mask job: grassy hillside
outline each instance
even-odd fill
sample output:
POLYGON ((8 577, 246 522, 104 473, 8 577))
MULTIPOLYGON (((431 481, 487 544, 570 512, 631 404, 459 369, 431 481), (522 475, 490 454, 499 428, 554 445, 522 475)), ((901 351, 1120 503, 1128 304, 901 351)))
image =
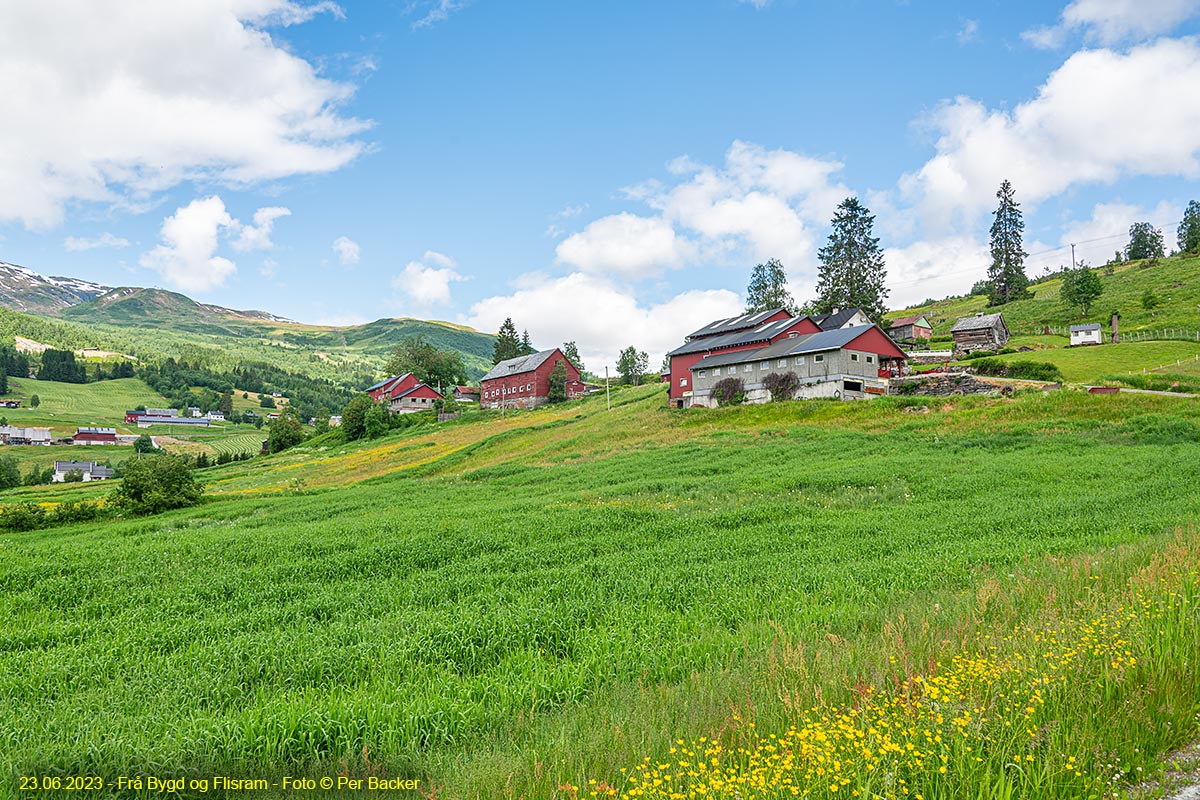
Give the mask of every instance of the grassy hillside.
POLYGON ((1029 353, 1014 353, 996 357, 1007 362, 1027 360, 1053 363, 1060 368, 1065 379, 1070 382, 1093 383, 1102 381, 1106 376, 1153 371, 1166 367, 1165 371, 1176 372, 1196 371, 1200 366, 1196 359, 1200 354, 1200 343, 1180 341, 1148 341, 1069 348, 1061 346, 1029 353))
POLYGON ((342 327, 315 326, 274 319, 260 312, 234 312, 219 307, 200 304, 181 294, 155 289, 126 289, 115 290, 99 298, 64 309, 58 315, 64 319, 89 325, 102 332, 116 332, 114 328, 166 332, 173 335, 185 334, 197 343, 219 346, 225 341, 239 340, 241 347, 257 346, 260 358, 270 361, 282 351, 308 355, 331 363, 380 366, 404 337, 420 335, 440 348, 460 351, 472 376, 477 377, 490 368, 494 337, 466 327, 449 323, 406 319, 383 319, 363 325, 342 327))
MULTIPOLYGON (((503 418, 489 412, 364 443, 317 442, 274 457, 201 471, 214 499, 201 507, 159 517, 0 536, 0 756, 11 773, 193 769, 199 774, 298 771, 417 777, 426 791, 449 797, 585 797, 588 778, 619 786, 638 763, 674 763, 676 737, 737 747, 748 729, 783 735, 810 708, 862 698, 866 686, 909 687, 938 660, 1014 638, 1014 626, 1119 608, 1129 585, 1151 592, 1197 553, 1194 532, 1172 549, 1172 532, 1200 517, 1200 406, 1184 399, 1076 393, 832 403, 815 401, 681 413, 669 410, 659 386, 617 392, 611 413, 600 398, 503 418)), ((1185 627, 1165 622, 1155 638, 1126 633, 1126 650, 1140 667, 1042 692, 1011 738, 973 722, 962 729, 980 749, 947 772, 901 773, 924 796, 977 796, 981 774, 1008 784, 1013 797, 1080 797, 1110 793, 1116 755, 1124 770, 1155 769, 1157 755, 1195 736, 1200 669, 1185 627), (1144 652, 1154 639, 1171 647, 1144 652), (1018 757, 1026 770, 1003 768, 1018 757)), ((955 740, 961 710, 1009 719, 997 699, 974 699, 965 683, 944 707, 944 740, 955 740)), ((20 489, 21 497, 89 496, 97 487, 20 489)), ((870 782, 866 769, 847 777, 846 794, 870 782)))
POLYGON ((124 424, 124 411, 141 405, 151 407, 164 405, 164 398, 138 379, 123 379, 103 381, 91 384, 74 384, 15 378, 9 378, 10 391, 5 397, 21 399, 22 407, 18 409, 3 409, 3 413, 13 425, 36 427, 50 427, 56 436, 73 434, 79 426, 115 427, 126 433, 137 429, 124 424), (40 405, 36 408, 29 407, 29 401, 33 394, 39 395, 40 405))
POLYGON ((1013 302, 996 309, 987 309, 985 296, 950 298, 888 313, 886 320, 923 312, 934 326, 934 334, 946 334, 957 319, 982 311, 1001 310, 1011 330, 1027 332, 1045 326, 1067 326, 1084 322, 1103 322, 1107 331, 1109 315, 1115 309, 1121 312, 1121 329, 1129 331, 1170 328, 1200 331, 1200 257, 1160 259, 1153 267, 1147 262, 1133 262, 1114 267, 1111 276, 1103 266, 1094 270, 1101 280, 1104 291, 1085 320, 1076 307, 1070 307, 1060 298, 1061 279, 1055 278, 1031 286, 1032 298, 1013 302), (1142 296, 1148 291, 1155 295, 1162 306, 1152 310, 1143 309, 1142 296))

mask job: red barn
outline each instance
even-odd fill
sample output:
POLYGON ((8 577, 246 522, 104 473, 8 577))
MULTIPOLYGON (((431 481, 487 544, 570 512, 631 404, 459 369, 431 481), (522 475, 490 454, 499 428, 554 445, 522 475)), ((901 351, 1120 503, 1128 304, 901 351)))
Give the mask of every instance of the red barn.
POLYGON ((364 391, 376 402, 386 402, 397 394, 411 388, 415 387, 419 382, 412 373, 404 373, 404 374, 388 378, 369 387, 364 391))
POLYGON ((821 328, 809 316, 791 316, 784 307, 724 319, 716 320, 687 336, 683 345, 667 354, 670 359, 670 395, 672 407, 685 407, 684 398, 691 396, 691 367, 705 357, 717 353, 730 353, 744 350, 761 348, 791 337, 820 332, 821 328))
POLYGON ((481 380, 481 408, 532 408, 548 403, 550 374, 558 363, 564 364, 566 372, 566 389, 568 398, 580 397, 586 390, 579 371, 559 349, 557 348, 502 361, 494 366, 481 380))
POLYGON ((74 444, 117 444, 117 436, 114 428, 80 427, 72 438, 74 444))
POLYGON ((376 402, 386 403, 390 413, 408 413, 435 408, 434 404, 444 396, 426 384, 418 381, 412 373, 397 375, 376 383, 364 391, 376 402))

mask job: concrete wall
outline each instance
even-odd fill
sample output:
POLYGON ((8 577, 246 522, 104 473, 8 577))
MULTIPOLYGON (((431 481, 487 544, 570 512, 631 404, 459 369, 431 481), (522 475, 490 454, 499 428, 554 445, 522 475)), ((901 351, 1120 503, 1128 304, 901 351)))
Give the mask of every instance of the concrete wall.
POLYGON ((766 362, 753 362, 721 367, 718 375, 716 367, 704 370, 693 370, 693 396, 707 394, 715 383, 729 377, 741 378, 748 389, 753 385, 760 385, 767 375, 793 372, 799 377, 802 390, 805 385, 840 379, 841 375, 878 381, 879 360, 876 354, 850 350, 839 350, 773 360, 766 362))

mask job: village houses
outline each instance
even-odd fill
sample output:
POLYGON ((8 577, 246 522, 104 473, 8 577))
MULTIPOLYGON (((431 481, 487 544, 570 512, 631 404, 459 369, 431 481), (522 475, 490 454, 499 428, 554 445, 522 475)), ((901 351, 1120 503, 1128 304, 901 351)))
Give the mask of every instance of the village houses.
POLYGON ((419 381, 412 373, 406 373, 388 378, 369 387, 365 391, 375 402, 386 403, 390 413, 410 413, 434 408, 437 401, 444 399, 442 394, 432 387, 419 381))

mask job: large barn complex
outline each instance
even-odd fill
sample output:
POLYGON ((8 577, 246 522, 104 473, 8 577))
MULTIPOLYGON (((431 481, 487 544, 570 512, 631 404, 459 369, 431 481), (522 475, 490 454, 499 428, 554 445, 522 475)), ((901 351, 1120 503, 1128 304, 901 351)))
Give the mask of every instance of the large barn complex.
POLYGON ((668 354, 671 362, 670 387, 672 405, 681 408, 716 405, 712 392, 714 385, 725 378, 741 379, 748 403, 769 400, 768 376, 794 374, 797 384, 793 397, 832 397, 854 399, 885 393, 885 380, 904 362, 905 354, 876 324, 862 322, 858 308, 822 317, 830 327, 825 330, 810 316, 792 316, 781 308, 715 321, 690 334, 682 346, 668 354))
POLYGON ((566 372, 566 395, 568 399, 582 396, 586 391, 579 371, 558 348, 500 361, 481 379, 481 408, 535 408, 548 402, 550 376, 556 365, 562 362, 566 372))

